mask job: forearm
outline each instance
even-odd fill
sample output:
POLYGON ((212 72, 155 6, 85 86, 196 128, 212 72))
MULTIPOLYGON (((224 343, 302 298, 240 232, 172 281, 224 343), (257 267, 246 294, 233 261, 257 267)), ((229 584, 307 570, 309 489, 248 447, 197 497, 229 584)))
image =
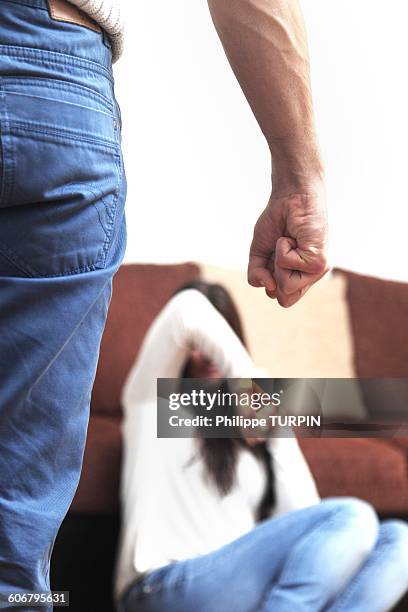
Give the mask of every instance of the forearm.
POLYGON ((195 290, 180 291, 169 301, 152 324, 145 338, 134 367, 125 386, 124 394, 129 402, 136 403, 136 395, 156 397, 156 378, 178 378, 193 348, 199 350, 218 367, 222 376, 237 377, 253 377, 258 372, 249 354, 227 322, 203 294, 195 290))
POLYGON ((180 328, 177 334, 179 346, 194 347, 217 366, 222 376, 233 377, 249 377, 256 376, 258 372, 248 352, 225 319, 205 297, 196 290, 182 292, 179 298, 180 328))
POLYGON ((311 89, 307 38, 300 9, 297 0, 208 0, 213 20, 231 65, 269 145, 272 157, 274 190, 283 192, 288 188, 297 189, 321 179, 323 172, 315 129, 311 89))
POLYGON ((286 437, 269 438, 267 443, 273 460, 273 466, 275 477, 275 485, 277 500, 275 511, 278 514, 303 508, 319 503, 320 499, 314 479, 293 431, 287 430, 281 432, 281 435, 286 437))

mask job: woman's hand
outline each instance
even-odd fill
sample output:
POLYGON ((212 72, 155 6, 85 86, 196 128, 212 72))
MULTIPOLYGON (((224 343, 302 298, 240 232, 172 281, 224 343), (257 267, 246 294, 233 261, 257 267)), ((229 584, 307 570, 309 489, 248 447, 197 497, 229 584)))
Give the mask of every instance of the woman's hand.
POLYGON ((250 427, 241 427, 241 433, 246 442, 250 446, 254 446, 265 441, 269 436, 273 428, 271 419, 268 416, 276 415, 277 411, 271 397, 270 403, 263 403, 259 406, 259 398, 261 394, 266 395, 266 392, 252 379, 241 379, 238 393, 255 400, 252 405, 247 405, 251 402, 243 402, 239 401, 237 405, 237 414, 245 419, 250 419, 254 424, 250 427), (265 419, 265 426, 258 424, 265 419), (255 404, 260 407, 254 408, 255 404))

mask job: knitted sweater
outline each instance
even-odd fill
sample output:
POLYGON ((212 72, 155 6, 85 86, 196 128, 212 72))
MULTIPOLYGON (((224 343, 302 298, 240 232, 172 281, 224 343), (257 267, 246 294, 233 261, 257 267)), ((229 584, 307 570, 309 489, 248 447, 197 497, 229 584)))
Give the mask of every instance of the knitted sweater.
POLYGON ((120 8, 120 0, 70 0, 71 3, 75 5, 96 21, 107 33, 111 40, 113 56, 113 61, 117 60, 121 54, 123 49, 123 43, 124 25, 120 8))

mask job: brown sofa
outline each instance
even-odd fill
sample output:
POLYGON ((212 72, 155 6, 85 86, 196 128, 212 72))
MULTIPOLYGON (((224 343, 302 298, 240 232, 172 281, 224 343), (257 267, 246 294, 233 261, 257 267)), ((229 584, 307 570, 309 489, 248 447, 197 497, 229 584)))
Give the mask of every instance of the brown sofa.
MULTIPOLYGON (((113 610, 111 598, 112 573, 119 527, 118 489, 121 459, 120 423, 121 419, 120 392, 127 373, 136 356, 145 333, 154 318, 177 288, 201 275, 197 264, 188 263, 176 265, 124 265, 114 280, 113 297, 103 341, 93 395, 84 466, 77 493, 55 544, 52 563, 52 588, 71 591, 71 610, 83 612, 109 612, 113 610)), ((372 502, 381 516, 408 516, 407 439, 317 439, 313 438, 300 441, 316 479, 322 497, 337 495, 355 495, 372 502)), ((351 324, 350 330, 355 374, 359 376, 407 376, 408 362, 408 331, 405 321, 408 304, 408 285, 388 282, 339 271, 346 283, 345 297, 351 324)))

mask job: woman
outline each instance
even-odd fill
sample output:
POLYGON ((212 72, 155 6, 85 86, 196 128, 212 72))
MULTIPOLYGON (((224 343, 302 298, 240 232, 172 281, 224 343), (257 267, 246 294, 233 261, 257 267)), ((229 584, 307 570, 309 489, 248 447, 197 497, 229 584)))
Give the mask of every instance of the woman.
POLYGON ((366 503, 352 499, 333 499, 320 502, 312 476, 294 438, 273 438, 255 445, 246 440, 158 439, 156 435, 156 379, 181 377, 256 377, 259 373, 246 350, 238 313, 229 295, 222 287, 200 282, 187 286, 170 300, 149 329, 137 361, 124 387, 124 468, 122 480, 123 524, 117 570, 116 594, 122 612, 248 612, 257 611, 274 612, 355 610, 371 612, 389 610, 408 587, 408 530, 403 522, 391 521, 379 525, 373 509, 366 503))

